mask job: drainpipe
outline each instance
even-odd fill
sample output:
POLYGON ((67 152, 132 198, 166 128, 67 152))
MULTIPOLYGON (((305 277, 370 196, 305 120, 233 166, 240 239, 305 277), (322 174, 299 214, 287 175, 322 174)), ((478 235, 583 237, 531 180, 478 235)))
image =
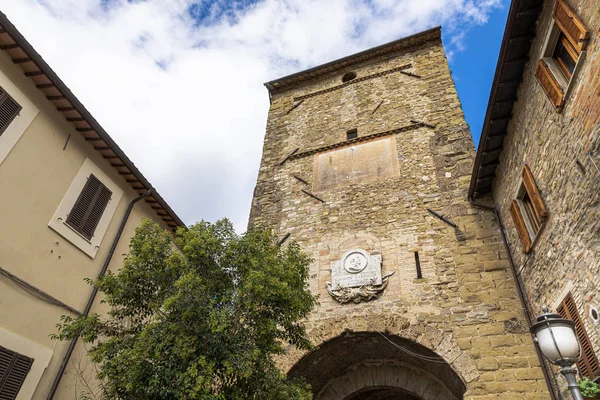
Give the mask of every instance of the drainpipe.
MULTIPOLYGON (((524 285, 520 276, 517 272, 509 245, 508 244, 504 228, 500 214, 496 208, 481 204, 475 203, 472 198, 469 198, 469 203, 475 207, 494 212, 498 221, 504 246, 507 253, 513 276, 517 285, 517 290, 522 307, 525 312, 528 328, 532 327, 532 323, 535 319, 528 301, 526 297, 524 285)), ((551 395, 551 400, 558 400, 562 398, 556 395, 550 372, 539 347, 540 346, 534 345, 539 362, 541 366, 548 389, 551 395)))
MULTIPOLYGON (((100 272, 97 278, 102 278, 105 274, 110 263, 130 215, 135 204, 152 193, 153 189, 150 189, 140 196, 134 199, 130 202, 122 220, 115 238, 112 243, 111 247, 100 272)), ((78 339, 76 336, 70 343, 64 358, 47 397, 47 400, 52 400, 55 394, 61 379, 65 371, 78 339)), ((94 286, 92 293, 82 314, 84 316, 88 316, 98 291, 97 287, 94 286)))

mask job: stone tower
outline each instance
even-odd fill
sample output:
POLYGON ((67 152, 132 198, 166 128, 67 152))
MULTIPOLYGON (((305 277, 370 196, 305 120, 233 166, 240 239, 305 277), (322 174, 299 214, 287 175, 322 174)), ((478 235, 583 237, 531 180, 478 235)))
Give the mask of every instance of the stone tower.
POLYGON ((318 294, 320 303, 307 322, 309 334, 317 349, 305 355, 292 347, 279 361, 281 368, 291 375, 304 377, 312 386, 316 400, 401 399, 441 400, 446 399, 545 399, 550 398, 528 328, 497 223, 493 213, 470 206, 466 198, 475 151, 442 47, 440 27, 267 83, 271 102, 261 165, 251 211, 251 224, 272 227, 284 240, 296 240, 313 259, 311 289, 318 294))

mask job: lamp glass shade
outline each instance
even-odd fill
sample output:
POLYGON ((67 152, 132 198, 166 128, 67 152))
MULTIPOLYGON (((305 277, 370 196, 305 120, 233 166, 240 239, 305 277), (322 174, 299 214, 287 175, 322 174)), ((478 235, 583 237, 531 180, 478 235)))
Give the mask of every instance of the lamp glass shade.
POLYGON ((561 323, 561 321, 550 321, 550 326, 544 324, 538 327, 534 333, 536 337, 542 353, 553 363, 558 364, 568 360, 572 363, 578 359, 580 354, 580 348, 578 340, 572 325, 571 324, 561 323))

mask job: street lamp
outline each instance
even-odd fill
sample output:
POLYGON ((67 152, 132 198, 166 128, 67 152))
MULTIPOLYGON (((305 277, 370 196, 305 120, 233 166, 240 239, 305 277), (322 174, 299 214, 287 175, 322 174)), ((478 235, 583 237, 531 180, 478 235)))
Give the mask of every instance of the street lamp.
POLYGON ((576 379, 577 370, 571 366, 580 359, 581 349, 575 331, 575 324, 573 321, 561 318, 560 315, 549 312, 547 307, 542 308, 543 314, 538 317, 536 323, 531 327, 530 331, 535 337, 534 341, 537 343, 545 357, 553 364, 560 366, 560 372, 566 379, 568 383, 568 387, 574 400, 583 400, 583 398, 576 379))

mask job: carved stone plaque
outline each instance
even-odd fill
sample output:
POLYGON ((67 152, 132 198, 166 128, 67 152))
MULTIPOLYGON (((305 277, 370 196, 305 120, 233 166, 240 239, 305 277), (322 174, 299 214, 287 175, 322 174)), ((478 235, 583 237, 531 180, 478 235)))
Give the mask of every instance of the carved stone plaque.
POLYGON ((344 254, 342 258, 330 263, 332 277, 330 282, 326 282, 327 288, 330 295, 336 300, 341 303, 346 303, 352 301, 356 303, 365 300, 370 300, 378 297, 383 291, 387 285, 387 279, 392 273, 382 276, 382 259, 380 254, 371 254, 361 249, 353 249, 344 254))
POLYGON ((332 274, 332 288, 339 289, 349 287, 357 287, 372 284, 379 285, 382 283, 381 268, 381 254, 371 255, 365 251, 360 249, 354 249, 344 254, 341 260, 334 261, 330 263, 332 274))

